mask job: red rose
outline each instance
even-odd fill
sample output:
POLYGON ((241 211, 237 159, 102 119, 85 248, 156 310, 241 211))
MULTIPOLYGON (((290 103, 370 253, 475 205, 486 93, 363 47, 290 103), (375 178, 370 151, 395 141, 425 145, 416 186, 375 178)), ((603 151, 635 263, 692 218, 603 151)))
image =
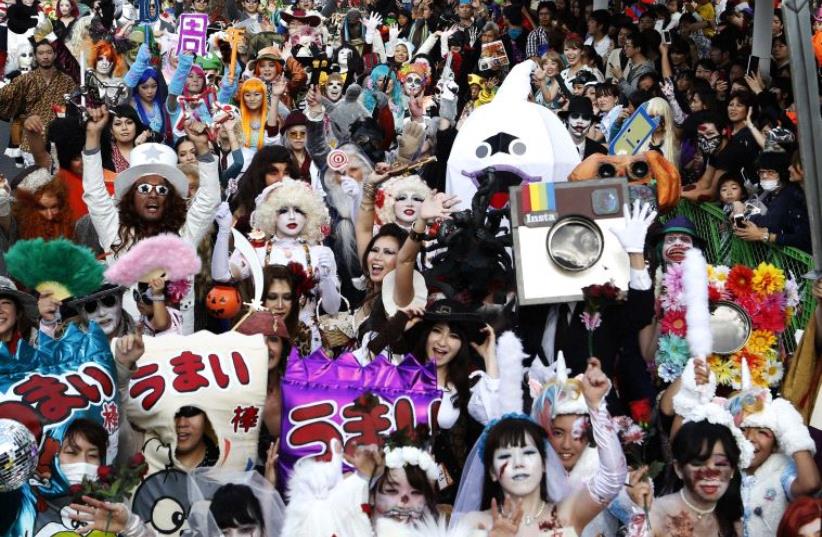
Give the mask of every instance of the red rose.
POLYGON ((138 452, 133 455, 129 460, 129 467, 136 468, 145 463, 145 458, 142 453, 138 452))
POLYGON ((82 485, 78 484, 71 484, 69 488, 69 494, 73 496, 78 496, 76 495, 82 494, 81 493, 83 489, 82 485))
POLYGON ((587 292, 583 293, 589 298, 600 298, 602 295, 602 287, 598 285, 593 285, 586 288, 587 292))
POLYGON ((372 514, 373 510, 372 506, 368 503, 362 503, 361 506, 362 512, 366 514, 369 518, 372 514))
POLYGON ((617 300, 619 293, 619 288, 609 283, 604 285, 602 291, 603 291, 603 295, 606 299, 611 300, 617 300))
POLYGON ((721 294, 719 290, 715 287, 713 286, 709 286, 708 289, 708 297, 710 302, 715 302, 721 300, 721 294))
POLYGON ((629 404, 631 416, 634 421, 638 423, 650 423, 652 415, 652 406, 650 400, 646 399, 631 401, 629 404))
POLYGON ((97 474, 99 479, 103 481, 107 480, 112 476, 113 472, 110 466, 101 465, 98 469, 97 474))

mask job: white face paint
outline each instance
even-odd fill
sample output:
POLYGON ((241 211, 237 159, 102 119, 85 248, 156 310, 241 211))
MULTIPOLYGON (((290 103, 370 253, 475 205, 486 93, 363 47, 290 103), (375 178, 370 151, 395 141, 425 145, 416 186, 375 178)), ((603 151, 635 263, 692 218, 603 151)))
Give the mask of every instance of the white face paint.
POLYGON ((295 238, 299 236, 305 226, 306 216, 299 208, 291 206, 292 207, 284 207, 280 209, 277 217, 276 228, 276 232, 279 237, 288 237, 295 238))
POLYGON ((105 75, 111 74, 114 65, 111 60, 104 56, 99 56, 96 62, 95 69, 98 73, 105 75))
POLYGON ((23 71, 27 71, 30 70, 34 61, 34 54, 32 49, 30 46, 18 48, 17 60, 19 69, 23 71))
POLYGON ((343 82, 337 79, 333 79, 328 82, 325 87, 325 91, 326 97, 335 102, 339 100, 342 96, 343 92, 343 82))
POLYGON ((338 54, 338 63, 342 72, 346 72, 348 67, 348 61, 352 53, 350 49, 341 49, 338 54))
POLYGON ((420 95, 423 89, 422 78, 415 74, 408 74, 403 83, 403 89, 405 94, 410 97, 416 97, 420 95))
POLYGON ((544 471, 542 458, 532 437, 526 433, 524 446, 508 446, 495 449, 493 459, 492 480, 499 482, 501 487, 506 494, 516 497, 524 497, 532 493, 540 487, 542 476, 544 471))
POLYGON ((117 295, 107 295, 101 299, 84 304, 81 308, 81 316, 87 324, 93 321, 97 323, 106 335, 110 338, 114 335, 122 320, 122 312, 121 297, 117 295), (93 307, 93 311, 88 311, 93 307))
POLYGON ((423 492, 412 487, 408 481, 404 468, 393 468, 388 470, 388 475, 375 495, 375 509, 377 516, 392 519, 402 523, 411 524, 423 517, 425 510, 425 497, 423 492))
POLYGON ((406 191, 400 191, 395 197, 394 214, 396 219, 396 223, 402 226, 412 225, 424 200, 420 194, 406 191))
POLYGON ((686 252, 693 247, 693 241, 691 237, 683 233, 669 233, 665 235, 663 243, 663 259, 668 263, 679 263, 683 261, 686 252))
POLYGON ((570 114, 568 120, 568 130, 572 137, 577 141, 582 140, 587 134, 590 129, 592 123, 591 118, 577 114, 570 114))

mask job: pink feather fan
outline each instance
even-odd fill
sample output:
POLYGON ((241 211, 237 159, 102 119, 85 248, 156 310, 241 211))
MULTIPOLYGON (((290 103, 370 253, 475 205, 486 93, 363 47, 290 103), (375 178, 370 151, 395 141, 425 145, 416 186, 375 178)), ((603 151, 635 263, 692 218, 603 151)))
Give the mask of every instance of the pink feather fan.
POLYGON ((194 247, 189 243, 176 235, 170 234, 162 234, 139 241, 125 254, 105 271, 105 278, 111 283, 129 287, 138 282, 147 282, 154 278, 161 277, 170 282, 184 280, 198 273, 201 269, 201 261, 194 247))

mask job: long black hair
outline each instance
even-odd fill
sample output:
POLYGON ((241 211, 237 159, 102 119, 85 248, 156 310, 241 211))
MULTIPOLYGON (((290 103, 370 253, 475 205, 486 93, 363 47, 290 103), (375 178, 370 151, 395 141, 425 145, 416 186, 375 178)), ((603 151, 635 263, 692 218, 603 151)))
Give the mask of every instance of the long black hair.
POLYGON ((710 457, 717 442, 722 444, 725 454, 732 466, 734 473, 726 492, 718 501, 714 512, 719 526, 721 536, 731 536, 735 534, 734 523, 742 517, 742 502, 740 490, 741 482, 741 476, 739 470, 740 450, 731 431, 727 427, 705 421, 685 423, 679 430, 674 438, 671 446, 672 454, 676 464, 681 467, 687 464, 705 462, 710 457))
MULTIPOLYGON (((485 440, 483 455, 483 462, 486 469, 483 488, 481 510, 490 509, 491 499, 496 499, 500 506, 504 500, 504 494, 499 482, 491 479, 491 471, 493 467, 493 456, 496 449, 504 447, 525 447, 527 434, 531 437, 543 461, 546 457, 545 446, 547 439, 547 433, 541 426, 531 420, 509 417, 501 420, 488 431, 485 440)), ((540 496, 543 501, 549 501, 547 495, 546 476, 544 471, 540 483, 540 496)))
POLYGON ((382 302, 380 290, 368 277, 369 271, 367 265, 367 260, 370 250, 379 239, 385 237, 392 237, 398 241, 398 251, 408 236, 408 232, 392 222, 381 226, 378 231, 370 240, 361 258, 361 266, 363 273, 368 280, 367 294, 363 301, 363 305, 371 303, 371 312, 368 319, 361 325, 359 331, 361 335, 368 331, 377 330, 387 321, 387 317, 384 306, 382 302))
MULTIPOLYGON (((461 415, 467 415, 467 407, 470 396, 470 383, 469 374, 471 367, 471 349, 467 332, 462 324, 445 322, 451 332, 455 332, 461 340, 460 348, 454 357, 446 366, 446 382, 453 384, 456 389, 454 404, 460 409, 461 415)), ((427 355, 427 339, 438 322, 425 321, 419 331, 413 333, 416 343, 413 349, 413 353, 423 364, 431 358, 427 355)))
POLYGON ((254 210, 256 197, 261 193, 266 186, 266 177, 272 165, 276 163, 288 164, 287 173, 290 178, 299 178, 299 171, 295 169, 290 152, 284 147, 280 145, 273 145, 260 148, 255 154, 248 168, 239 180, 237 194, 229 201, 232 212, 242 209, 248 215, 254 210))
POLYGON ((229 483, 216 490, 210 505, 210 512, 220 530, 249 525, 258 525, 262 530, 262 534, 265 534, 265 528, 264 519, 260 502, 247 485, 229 483))
MULTIPOLYGON (((403 468, 409 485, 424 494, 426 506, 429 515, 437 516, 437 495, 433 485, 428 479, 426 472, 416 465, 405 464, 403 468)), ((397 484, 390 478, 390 469, 386 469, 376 480, 371 488, 370 500, 372 504, 375 502, 376 493, 382 493, 387 486, 394 486, 397 484)))

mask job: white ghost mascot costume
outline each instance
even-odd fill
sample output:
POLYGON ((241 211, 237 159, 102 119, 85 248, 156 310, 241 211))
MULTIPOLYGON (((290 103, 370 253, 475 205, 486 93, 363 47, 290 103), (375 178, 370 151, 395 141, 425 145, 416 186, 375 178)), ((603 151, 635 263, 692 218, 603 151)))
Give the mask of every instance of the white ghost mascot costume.
MULTIPOLYGON (((469 208, 485 169, 494 166, 498 177, 502 179, 501 196, 494 196, 498 200, 507 201, 507 187, 534 182, 563 182, 580 161, 579 154, 563 122, 546 107, 527 101, 531 88, 531 74, 537 66, 531 59, 515 66, 506 78, 492 101, 472 112, 460 129, 454 143, 447 165, 446 192, 458 195, 461 203, 460 209, 469 208)), ((492 205, 499 207, 501 202, 492 199, 492 205)))

